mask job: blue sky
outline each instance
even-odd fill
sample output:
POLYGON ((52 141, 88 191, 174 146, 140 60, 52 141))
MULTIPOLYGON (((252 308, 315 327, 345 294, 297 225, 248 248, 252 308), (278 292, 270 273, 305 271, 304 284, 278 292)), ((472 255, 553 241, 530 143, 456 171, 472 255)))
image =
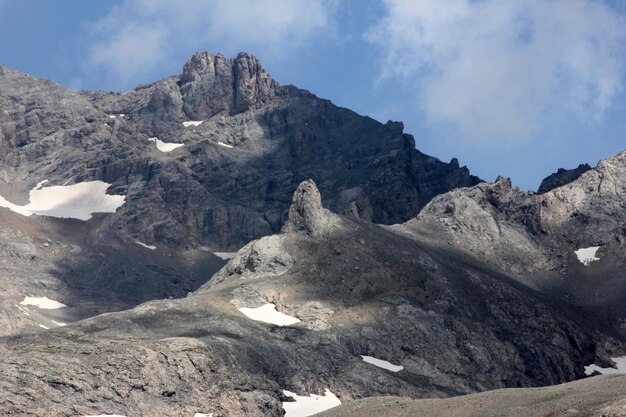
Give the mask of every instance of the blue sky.
POLYGON ((238 0, 99 0, 0 0, 0 63, 75 89, 124 90, 180 72, 185 61, 194 51, 205 50, 233 56, 241 50, 256 54, 270 73, 282 84, 293 84, 380 121, 403 120, 406 132, 415 136, 418 149, 446 161, 455 156, 481 178, 492 181, 497 174, 507 176, 523 189, 536 189, 540 180, 560 167, 572 168, 585 161, 592 164, 626 148, 626 2, 615 0, 273 0, 258 1, 238 0))

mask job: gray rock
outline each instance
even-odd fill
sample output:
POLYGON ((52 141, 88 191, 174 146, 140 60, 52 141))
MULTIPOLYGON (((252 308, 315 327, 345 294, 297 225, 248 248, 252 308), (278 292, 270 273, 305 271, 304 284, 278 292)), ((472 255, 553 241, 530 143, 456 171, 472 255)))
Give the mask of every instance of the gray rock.
MULTIPOLYGON (((320 393, 327 387, 344 402, 362 397, 396 395, 418 398, 449 396, 499 388, 536 386, 570 381, 583 376, 584 364, 607 363, 609 356, 624 351, 626 345, 604 332, 604 325, 590 317, 588 311, 576 309, 519 282, 513 276, 482 262, 480 258, 449 246, 437 236, 410 236, 405 232, 329 214, 333 227, 321 238, 290 231, 249 243, 197 292, 183 299, 152 301, 127 311, 106 314, 49 331, 0 339, 0 408, 4 413, 68 415, 109 412, 141 416, 161 415, 183 416, 193 412, 213 412, 215 416, 282 415, 283 388, 301 394, 320 393), (294 326, 280 327, 251 320, 237 310, 242 307, 257 307, 272 302, 278 311, 301 319, 294 326), (361 355, 373 356, 405 367, 395 374, 362 362, 361 355)), ((313 184, 305 181, 293 201, 294 210, 307 206, 304 217, 321 211, 313 184)), ((505 180, 497 188, 502 192, 508 189, 505 180)))
POLYGON ((584 173, 592 169, 586 162, 573 169, 569 169, 560 168, 554 173, 543 179, 537 191, 538 194, 542 194, 572 182, 579 178, 584 173))
POLYGON ((299 185, 294 194, 288 214, 288 218, 283 228, 283 232, 300 232, 313 237, 319 237, 323 235, 330 222, 330 216, 322 206, 321 197, 319 192, 314 182, 309 179, 299 185))
POLYGON ((456 190, 433 199, 416 218, 394 229, 410 235, 437 234, 456 247, 461 248, 486 262, 512 274, 521 283, 545 291, 560 301, 591 310, 621 334, 626 336, 626 302, 621 295, 626 291, 626 202, 626 150, 600 162, 596 167, 584 173, 574 181, 540 195, 525 193, 511 187, 509 179, 500 178, 494 183, 456 190), (598 255, 601 259, 585 267, 573 252, 591 246, 600 246, 598 255))
POLYGON ((127 195, 127 203, 102 227, 122 230, 133 236, 177 248, 193 248, 202 245, 221 251, 238 249, 251 240, 280 231, 294 191, 301 181, 312 178, 332 210, 379 223, 395 223, 411 219, 433 196, 457 187, 473 185, 480 181, 456 162, 448 164, 418 152, 412 137, 403 133, 403 124, 390 122, 383 125, 292 86, 281 86, 269 76, 254 56, 243 53, 232 59, 203 52, 192 55, 180 74, 122 93, 88 92, 74 93, 56 84, 3 68, 0 74, 0 103, 2 107, 0 141, 0 189, 23 201, 28 190, 41 179, 49 179, 50 185, 100 179, 113 184, 110 192, 127 195), (158 152, 149 137, 186 145, 170 153, 158 152), (182 123, 189 120, 203 120, 202 126, 184 128, 182 123))

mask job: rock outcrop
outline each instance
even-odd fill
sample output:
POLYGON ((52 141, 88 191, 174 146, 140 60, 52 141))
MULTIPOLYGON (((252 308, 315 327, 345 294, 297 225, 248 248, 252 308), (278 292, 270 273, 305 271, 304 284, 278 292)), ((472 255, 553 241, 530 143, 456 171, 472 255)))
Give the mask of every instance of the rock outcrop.
POLYGON ((314 182, 309 179, 299 185, 294 194, 291 205, 289 209, 287 221, 283 227, 283 232, 300 232, 313 237, 320 237, 331 222, 330 215, 322 206, 321 197, 319 192, 314 182))
POLYGON ((262 67, 257 58, 249 54, 241 53, 234 59, 227 58, 220 54, 215 55, 205 52, 201 52, 193 55, 185 65, 180 80, 180 90, 183 101, 183 113, 191 120, 204 120, 224 111, 231 116, 269 103, 276 94, 279 86, 262 67))
POLYGON ((538 194, 542 194, 572 182, 579 178, 584 173, 592 169, 586 162, 573 169, 568 169, 560 168, 554 173, 543 179, 537 191, 538 194))

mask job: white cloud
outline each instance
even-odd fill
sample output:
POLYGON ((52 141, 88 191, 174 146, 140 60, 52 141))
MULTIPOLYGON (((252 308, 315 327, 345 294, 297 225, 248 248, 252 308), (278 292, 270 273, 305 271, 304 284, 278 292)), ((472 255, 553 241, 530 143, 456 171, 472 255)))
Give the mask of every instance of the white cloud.
POLYGON ((243 50, 270 55, 284 54, 329 25, 330 18, 336 8, 333 0, 267 0, 263 1, 247 0, 188 0, 184 2, 175 2, 168 0, 126 0, 119 6, 112 8, 108 15, 98 21, 87 25, 90 34, 89 63, 92 67, 105 69, 110 75, 125 80, 131 80, 146 73, 155 66, 163 65, 180 50, 206 50, 213 46, 215 52, 226 50, 243 50))
POLYGON ((380 47, 383 53, 381 80, 396 78, 413 81, 419 106, 434 123, 450 123, 458 127, 465 138, 474 141, 525 140, 550 120, 566 117, 582 118, 589 122, 599 121, 623 88, 626 33, 625 18, 601 1, 585 0, 522 0, 513 2, 497 0, 384 0, 386 14, 366 35, 366 39, 380 47))

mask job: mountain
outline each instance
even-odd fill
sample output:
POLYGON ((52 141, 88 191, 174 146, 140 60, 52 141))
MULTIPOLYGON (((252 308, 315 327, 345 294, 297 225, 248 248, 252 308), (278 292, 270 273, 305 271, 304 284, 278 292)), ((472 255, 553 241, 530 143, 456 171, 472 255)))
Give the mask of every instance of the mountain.
POLYGON ((119 229, 150 244, 157 242, 176 247, 195 247, 202 244, 223 251, 237 249, 250 240, 279 231, 292 193, 302 180, 313 177, 332 210, 379 223, 396 223, 412 218, 433 196, 460 186, 474 185, 480 181, 454 159, 448 164, 416 151, 413 137, 403 133, 403 124, 391 122, 384 124, 341 108, 293 86, 281 86, 265 72, 255 57, 242 53, 233 59, 207 53, 197 53, 185 64, 182 74, 122 93, 84 92, 74 93, 52 82, 40 80, 4 67, 0 71, 0 105, 4 111, 0 120, 1 191, 19 196, 42 180, 49 179, 49 186, 97 179, 111 184, 110 193, 126 195, 126 204, 106 222, 105 228, 119 229), (185 146, 168 153, 158 151, 149 138, 185 146))
POLYGON ((489 265, 469 252, 453 247, 434 234, 411 235, 405 231, 340 216, 322 208, 320 194, 312 181, 306 181, 296 190, 283 232, 248 243, 221 270, 191 296, 174 300, 151 301, 132 310, 102 315, 49 331, 6 338, 0 343, 0 371, 3 375, 0 392, 0 407, 7 412, 20 414, 49 412, 55 415, 86 415, 102 412, 141 416, 162 415, 179 416, 208 411, 216 416, 282 415, 283 389, 303 396, 328 390, 344 403, 351 399, 392 394, 416 397, 441 397, 499 388, 553 384, 584 377, 585 366, 594 362, 609 364, 609 356, 626 349, 626 343, 599 323, 591 311, 558 301, 547 294, 520 283, 515 275, 489 265), (257 321, 272 319, 267 311, 259 316, 244 312, 267 306, 283 314, 274 325, 257 321), (362 360, 364 356, 402 365, 397 372, 382 369, 362 360))
POLYGON ((26 294, 41 294, 68 304, 82 305, 62 322, 130 307, 151 299, 183 296, 196 289, 225 262, 210 253, 234 251, 253 239, 280 231, 294 190, 303 179, 314 178, 332 210, 369 221, 392 223, 412 218, 435 194, 480 182, 455 160, 448 164, 416 151, 414 138, 403 133, 402 123, 389 122, 384 125, 291 86, 281 86, 264 71, 256 57, 241 53, 234 59, 198 52, 185 64, 181 74, 124 93, 73 92, 53 82, 40 79, 0 66, 0 200, 22 207, 29 202, 29 190, 46 181, 40 191, 55 194, 55 188, 100 181, 110 185, 106 193, 124 197, 124 203, 108 215, 98 215, 86 225, 79 221, 38 218, 36 227, 13 213, 2 213, 5 238, 0 244, 4 272, 15 277, 12 288, 1 301, 0 334, 13 333, 23 326, 53 325, 48 319, 34 323, 15 307, 26 294), (152 254, 133 242, 159 248, 152 254))
POLYGON ((76 91, 0 66, 0 414, 26 416, 271 416, 294 415, 341 404, 327 415, 360 416, 364 408, 376 414, 470 415, 498 414, 504 401, 521 417, 535 413, 624 416, 626 389, 621 377, 586 377, 592 374, 623 372, 626 345, 626 150, 576 174, 562 171, 546 181, 541 193, 521 192, 505 177, 485 184, 454 159, 448 164, 416 151, 414 140, 398 122, 378 123, 292 86, 281 86, 265 72, 256 58, 243 52, 233 59, 197 52, 179 74, 123 93, 76 91))

